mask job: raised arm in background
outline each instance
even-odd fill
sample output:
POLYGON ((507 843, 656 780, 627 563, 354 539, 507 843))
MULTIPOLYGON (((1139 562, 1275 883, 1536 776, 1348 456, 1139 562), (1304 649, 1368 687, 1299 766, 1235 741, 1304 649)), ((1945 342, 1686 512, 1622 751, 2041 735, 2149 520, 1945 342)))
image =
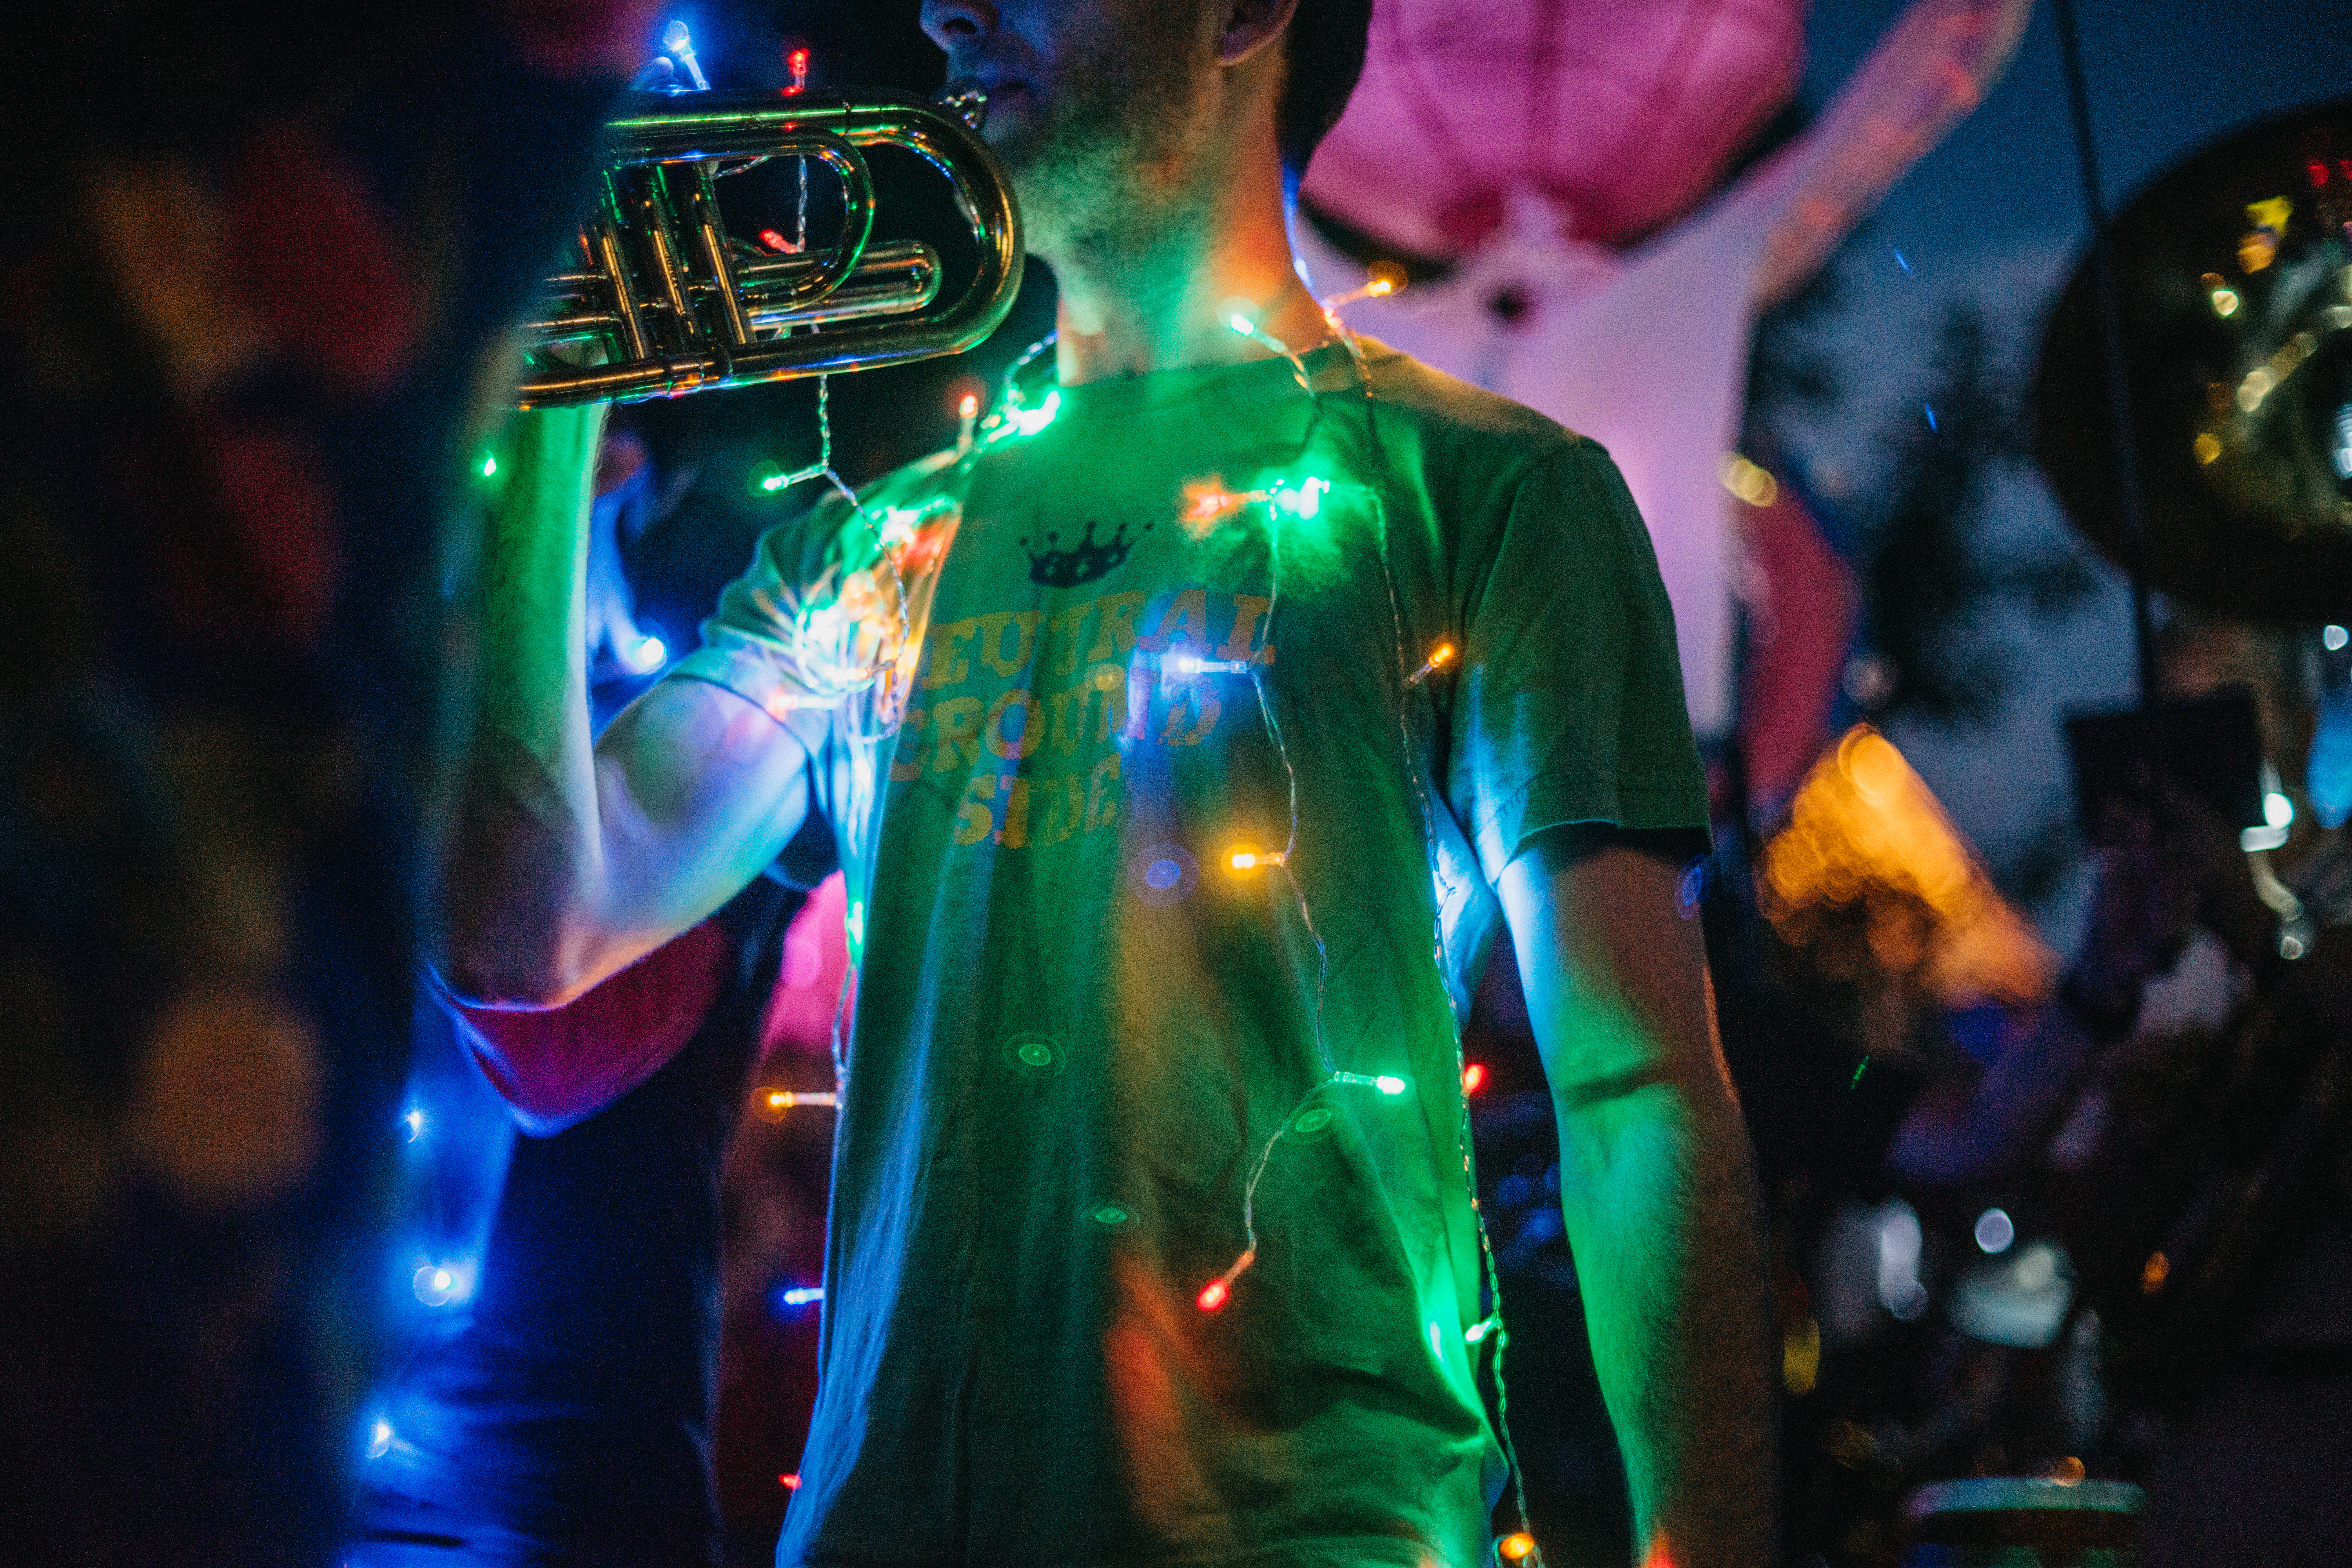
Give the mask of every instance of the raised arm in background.
POLYGON ((1560 1129, 1563 1213, 1582 1289, 1595 1363, 1625 1462, 1640 1562, 1647 1568, 1755 1568, 1775 1557, 1775 1443, 1762 1222, 1748 1141, 1717 1038, 1699 923, 1680 913, 1676 864, 1612 829, 1579 828, 1541 834, 1507 867, 1499 886, 1560 1129))
POLYGON ((588 516, 602 407, 519 414, 500 453, 509 475, 485 524, 467 746, 436 889, 440 918, 430 952, 446 982, 464 999, 494 1006, 562 1005, 709 915, 757 876, 797 830, 807 810, 806 751, 789 731, 743 697, 699 680, 660 681, 591 742, 584 629, 588 516))

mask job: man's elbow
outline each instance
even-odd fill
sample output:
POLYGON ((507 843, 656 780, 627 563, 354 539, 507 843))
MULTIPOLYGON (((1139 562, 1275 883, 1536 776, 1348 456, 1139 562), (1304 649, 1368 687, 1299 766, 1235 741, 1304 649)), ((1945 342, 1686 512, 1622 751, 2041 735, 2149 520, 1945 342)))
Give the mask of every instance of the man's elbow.
POLYGON ((429 958, 452 999, 468 1008, 507 1011, 543 1011, 564 1007, 592 990, 602 975, 588 961, 585 942, 563 940, 551 931, 521 932, 476 921, 445 919, 439 941, 430 943, 429 958))

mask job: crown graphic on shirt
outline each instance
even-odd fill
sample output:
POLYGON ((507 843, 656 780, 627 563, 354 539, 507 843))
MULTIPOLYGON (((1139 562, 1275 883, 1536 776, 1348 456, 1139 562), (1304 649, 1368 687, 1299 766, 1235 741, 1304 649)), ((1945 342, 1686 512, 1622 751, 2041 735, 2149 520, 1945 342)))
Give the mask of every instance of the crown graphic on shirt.
POLYGON ((1045 551, 1030 551, 1026 538, 1018 542, 1031 561, 1030 580, 1049 587, 1069 587, 1097 581, 1125 562, 1136 541, 1129 540, 1123 521, 1110 537, 1098 542, 1095 537, 1097 524, 1088 521, 1077 546, 1067 551, 1057 548, 1058 531, 1048 531, 1045 536, 1045 551))

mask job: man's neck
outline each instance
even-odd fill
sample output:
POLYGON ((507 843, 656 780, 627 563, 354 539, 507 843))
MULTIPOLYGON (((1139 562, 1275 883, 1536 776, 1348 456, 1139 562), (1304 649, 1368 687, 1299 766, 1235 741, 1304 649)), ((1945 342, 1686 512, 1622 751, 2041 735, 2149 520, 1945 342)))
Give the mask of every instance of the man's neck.
POLYGON ((1279 172, 1270 143, 1244 152, 1239 174, 1150 241, 1055 244, 1041 251, 1059 284, 1057 379, 1065 385, 1187 368, 1238 363, 1266 357, 1273 350, 1234 330, 1230 318, 1244 307, 1260 331, 1300 352, 1326 337, 1328 323, 1296 274, 1285 221, 1279 172))

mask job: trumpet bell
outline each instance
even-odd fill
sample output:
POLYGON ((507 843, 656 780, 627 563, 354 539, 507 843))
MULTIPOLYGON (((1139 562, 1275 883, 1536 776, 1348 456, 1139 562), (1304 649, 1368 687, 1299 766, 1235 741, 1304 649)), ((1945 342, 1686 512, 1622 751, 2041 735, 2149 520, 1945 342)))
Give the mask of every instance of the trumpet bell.
POLYGON ((955 107, 886 92, 850 97, 753 91, 633 96, 635 103, 610 124, 595 216, 581 233, 574 263, 551 279, 542 305, 522 330, 527 365, 518 401, 527 408, 667 396, 870 368, 959 352, 982 340, 1008 313, 1021 281, 1024 254, 1017 209, 1003 170, 955 107), (978 257, 968 280, 944 299, 941 257, 919 239, 871 244, 877 198, 865 152, 879 144, 909 150, 949 183, 978 257), (718 183, 775 159, 801 160, 803 185, 812 168, 830 174, 839 193, 838 217, 827 235, 757 245, 730 232, 720 208, 718 183), (564 353, 592 344, 602 353, 564 353))

